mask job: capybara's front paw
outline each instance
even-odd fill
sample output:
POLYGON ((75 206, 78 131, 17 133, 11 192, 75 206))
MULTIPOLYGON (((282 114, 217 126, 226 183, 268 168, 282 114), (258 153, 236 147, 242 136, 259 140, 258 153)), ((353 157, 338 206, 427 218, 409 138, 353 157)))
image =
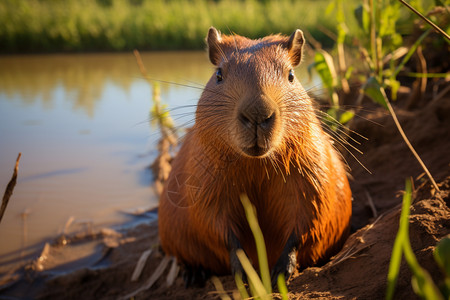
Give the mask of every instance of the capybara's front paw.
POLYGON ((211 275, 209 271, 200 266, 194 267, 187 265, 185 265, 183 276, 186 288, 191 287, 204 287, 207 281, 211 275))

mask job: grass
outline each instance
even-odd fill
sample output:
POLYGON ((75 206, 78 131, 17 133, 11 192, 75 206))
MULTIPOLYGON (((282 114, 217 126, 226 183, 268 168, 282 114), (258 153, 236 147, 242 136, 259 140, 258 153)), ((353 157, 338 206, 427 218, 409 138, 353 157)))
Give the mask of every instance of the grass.
MULTIPOLYGON (((412 273, 412 284, 414 291, 424 299, 445 299, 433 281, 429 273, 420 266, 410 244, 409 233, 409 218, 412 193, 411 181, 407 179, 403 201, 398 232, 394 244, 387 278, 388 283, 386 295, 387 300, 394 299, 395 288, 400 270, 401 259, 404 257, 412 273)), ((448 272, 449 268, 448 253, 439 249, 448 248, 449 237, 443 239, 435 252, 435 257, 442 268, 448 272)), ((447 278, 447 285, 449 283, 447 278)))
POLYGON ((301 1, 280 0, 278 1, 232 0, 209 1, 203 0, 95 0, 71 0, 63 1, 41 0, 2 0, 0 4, 0 36, 1 52, 43 52, 66 51, 122 51, 136 49, 142 50, 199 49, 204 48, 204 38, 209 27, 214 26, 225 33, 234 32, 250 37, 260 37, 273 33, 281 32, 287 34, 298 28, 309 31, 316 39, 329 44, 331 40, 317 28, 317 23, 333 32, 337 23, 321 14, 329 2, 324 0, 318 1, 309 0, 301 1))
MULTIPOLYGON (((267 255, 264 238, 257 219, 255 207, 252 204, 246 195, 241 195, 241 201, 245 211, 246 217, 255 240, 256 247, 260 272, 259 274, 254 268, 252 264, 242 249, 238 249, 236 253, 241 264, 246 274, 245 274, 248 280, 249 293, 239 273, 235 275, 235 280, 241 299, 255 299, 268 300, 273 299, 270 271, 269 269, 267 255)), ((281 298, 284 300, 288 300, 288 292, 284 275, 280 274, 277 279, 277 284, 281 298)), ((217 277, 213 277, 213 282, 222 300, 227 300, 231 299, 223 289, 223 287, 220 281, 217 277)))

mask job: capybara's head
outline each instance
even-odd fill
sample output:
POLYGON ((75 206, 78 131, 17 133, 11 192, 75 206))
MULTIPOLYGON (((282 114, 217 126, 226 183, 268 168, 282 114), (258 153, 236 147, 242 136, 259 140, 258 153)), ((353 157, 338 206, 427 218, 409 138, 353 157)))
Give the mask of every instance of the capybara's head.
POLYGON ((296 30, 290 37, 278 35, 270 36, 257 40, 253 40, 237 35, 222 35, 215 28, 211 27, 208 32, 207 39, 209 58, 216 68, 215 72, 207 84, 198 104, 196 116, 197 127, 205 143, 217 143, 221 144, 219 148, 225 151, 225 145, 238 154, 248 157, 262 158, 289 148, 285 136, 298 136, 299 124, 305 124, 304 114, 310 113, 310 100, 302 86, 296 78, 293 69, 301 62, 304 39, 302 31, 296 30), (292 131, 297 131, 294 135, 292 131))

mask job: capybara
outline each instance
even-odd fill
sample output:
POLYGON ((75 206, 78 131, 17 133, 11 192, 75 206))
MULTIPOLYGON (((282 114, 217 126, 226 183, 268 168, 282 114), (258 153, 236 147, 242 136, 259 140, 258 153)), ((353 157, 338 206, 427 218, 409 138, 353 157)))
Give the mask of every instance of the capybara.
POLYGON ((187 268, 186 284, 201 283, 205 278, 205 274, 222 274, 244 272, 236 254, 237 249, 242 248, 257 269, 258 262, 254 239, 248 224, 240 198, 245 193, 254 206, 265 241, 273 282, 281 272, 289 277, 296 266, 302 268, 324 262, 339 250, 348 235, 351 212, 351 194, 344 165, 329 136, 323 129, 312 100, 296 77, 293 70, 302 61, 304 38, 302 30, 296 30, 291 36, 273 35, 254 40, 237 35, 223 35, 211 26, 207 36, 209 58, 216 70, 206 85, 198 102, 194 126, 188 131, 174 160, 172 169, 161 196, 159 210, 159 229, 162 248, 166 254, 175 256, 187 268))

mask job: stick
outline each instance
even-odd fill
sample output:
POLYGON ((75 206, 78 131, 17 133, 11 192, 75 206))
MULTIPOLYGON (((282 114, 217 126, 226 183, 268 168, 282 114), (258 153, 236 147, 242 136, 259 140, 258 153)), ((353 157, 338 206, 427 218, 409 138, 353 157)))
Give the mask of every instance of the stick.
POLYGON ((428 19, 424 16, 422 14, 409 4, 403 0, 399 0, 399 1, 412 11, 426 22, 431 26, 439 33, 449 40, 450 40, 450 36, 444 31, 430 20, 428 19))
POLYGON ((417 153, 404 132, 391 105, 386 95, 385 91, 382 87, 380 90, 385 100, 385 102, 397 128, 403 139, 406 144, 429 178, 433 186, 435 187, 436 191, 440 192, 440 190, 434 179, 426 166, 420 157, 417 153))
POLYGON ((14 172, 10 181, 7 186, 2 200, 2 204, 0 210, 0 223, 2 219, 7 206, 10 198, 13 192, 14 188, 16 184, 18 171, 19 162, 21 157, 21 153, 19 153, 17 158, 16 161, 14 172))

